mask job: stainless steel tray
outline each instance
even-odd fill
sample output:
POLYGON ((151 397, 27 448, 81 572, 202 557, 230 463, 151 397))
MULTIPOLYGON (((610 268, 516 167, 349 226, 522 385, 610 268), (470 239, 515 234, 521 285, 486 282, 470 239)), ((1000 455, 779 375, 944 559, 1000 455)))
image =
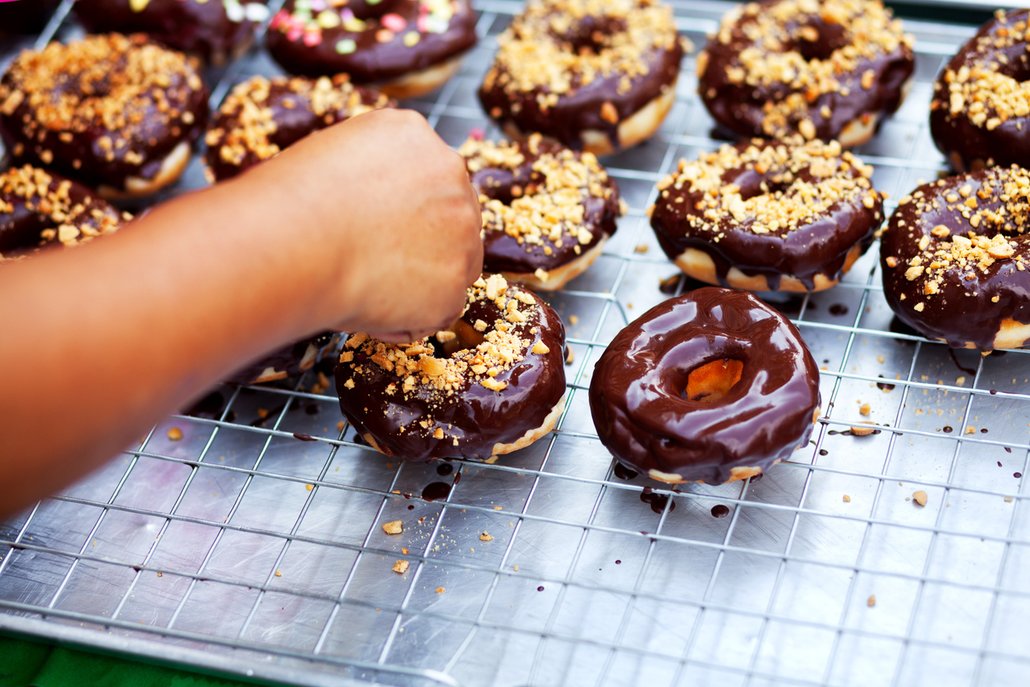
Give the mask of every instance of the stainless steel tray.
MULTIPOLYGON (((714 147, 710 119, 696 98, 693 59, 686 62, 675 109, 653 142, 606 160, 632 210, 601 260, 564 292, 548 297, 567 320, 575 360, 569 370, 571 402, 556 434, 497 464, 399 464, 355 443, 330 392, 311 393, 312 378, 281 388, 221 388, 209 418, 174 415, 93 476, 0 526, 0 628, 280 681, 307 684, 469 685, 640 684, 667 685, 1025 685, 1030 655, 1023 631, 1030 616, 1030 479, 1030 356, 1020 351, 983 358, 892 330, 873 255, 863 257, 842 285, 828 293, 779 303, 796 320, 821 366, 824 413, 813 442, 763 478, 742 484, 645 493, 646 480, 619 480, 591 425, 585 391, 595 359, 617 330, 665 296, 658 283, 677 271, 660 253, 644 215, 656 181, 680 159, 714 147), (867 402, 881 432, 863 438, 848 435, 867 402), (423 489, 436 481, 454 486, 445 500, 420 499, 423 489), (405 533, 387 537, 380 525, 402 519, 405 533), (411 563, 404 576, 390 570, 398 558, 411 563), (910 500, 917 489, 928 493, 925 508, 910 500), (183 430, 181 442, 168 439, 171 426, 183 430)), ((943 169, 925 126, 931 79, 973 27, 911 21, 918 42, 917 84, 903 109, 861 153, 876 166, 876 185, 896 198, 943 169)), ((452 145, 486 122, 474 94, 500 31, 521 3, 481 0, 481 42, 460 73, 432 99, 412 102, 452 145)), ((729 3, 678 2, 678 26, 699 45, 729 3)), ((266 55, 258 50, 213 78, 215 103, 245 75, 277 71, 266 55)), ((79 34, 65 4, 39 42, 79 34)), ((204 184, 197 159, 180 191, 204 184)), ((979 3, 935 3, 945 9, 979 3)))

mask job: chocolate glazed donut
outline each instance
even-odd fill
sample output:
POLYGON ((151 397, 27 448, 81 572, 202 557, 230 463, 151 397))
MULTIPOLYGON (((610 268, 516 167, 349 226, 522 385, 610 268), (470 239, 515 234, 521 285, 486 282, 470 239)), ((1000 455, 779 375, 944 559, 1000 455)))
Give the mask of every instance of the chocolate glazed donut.
POLYGON ((556 290, 586 270, 600 254, 606 241, 617 230, 616 220, 622 212, 617 185, 592 154, 573 151, 534 134, 522 142, 493 142, 470 139, 460 148, 483 208, 484 271, 503 274, 508 280, 520 282, 541 290, 556 290))
POLYGON ((878 0, 766 0, 747 4, 730 12, 698 58, 699 94, 715 121, 738 135, 780 138, 799 131, 806 139, 839 140, 846 148, 863 144, 873 136, 882 117, 898 110, 914 68, 913 40, 878 0))
POLYGON ((588 0, 542 0, 530 4, 499 39, 499 51, 478 92, 484 110, 514 138, 537 131, 570 147, 603 155, 638 144, 651 137, 669 112, 675 97, 675 88, 686 41, 677 35, 671 9, 655 0, 616 0, 604 3, 588 0))
POLYGON ((354 0, 343 3, 320 0, 288 0, 285 6, 271 21, 266 41, 273 58, 287 71, 299 75, 316 76, 346 73, 357 84, 374 83, 391 97, 403 98, 415 97, 435 90, 452 76, 460 65, 460 56, 476 43, 475 15, 468 0, 354 0))
POLYGON ((1007 168, 998 167, 944 179, 920 187, 901 200, 881 239, 881 263, 885 296, 889 305, 903 322, 930 338, 945 341, 951 346, 989 350, 1024 347, 1030 340, 1030 171, 1015 166, 1007 168))
POLYGON ((13 157, 38 162, 97 189, 100 195, 109 198, 146 196, 178 180, 189 160, 191 145, 199 137, 207 112, 207 93, 195 65, 182 54, 162 48, 141 35, 94 35, 66 45, 53 42, 40 51, 22 51, 0 80, 0 134, 13 157))
POLYGON ((980 169, 986 166, 1015 164, 1030 168, 1030 10, 1009 12, 998 11, 994 19, 983 26, 976 35, 959 50, 942 72, 935 85, 930 118, 931 132, 937 146, 957 170, 980 169))
POLYGON ((74 246, 117 231, 121 225, 131 219, 81 185, 41 169, 26 165, 0 172, 0 261, 22 257, 53 246, 74 246))
POLYGON ((871 185, 872 169, 834 142, 795 140, 779 143, 757 139, 721 148, 694 161, 681 161, 678 171, 659 183, 660 195, 651 215, 651 222, 663 251, 689 276, 700 281, 749 290, 802 292, 824 290, 833 287, 870 245, 883 220, 882 197, 871 185))
POLYGON ((335 374, 342 412, 371 446, 386 454, 414 461, 456 456, 484 460, 523 448, 552 431, 564 408, 564 328, 557 314, 535 295, 495 274, 470 287, 465 312, 451 330, 407 345, 388 345, 357 333, 347 341, 335 374))
POLYGON ((145 33, 155 40, 169 47, 196 55, 209 64, 222 64, 245 51, 251 41, 256 25, 268 18, 268 9, 264 0, 77 0, 74 6, 77 16, 87 30, 92 33, 116 32, 125 33, 145 33))
POLYGON ((272 77, 255 76, 234 87, 219 109, 206 136, 206 159, 208 176, 215 180, 224 180, 235 176, 255 165, 276 155, 284 149, 310 134, 356 115, 396 104, 383 94, 351 84, 346 75, 337 75, 331 78, 272 77))
POLYGON ((716 484, 755 476, 808 442, 820 404, 819 372, 797 329, 784 317, 749 293, 706 286, 658 305, 620 332, 597 362, 589 390, 590 408, 600 439, 620 463, 666 483, 701 481, 716 484))

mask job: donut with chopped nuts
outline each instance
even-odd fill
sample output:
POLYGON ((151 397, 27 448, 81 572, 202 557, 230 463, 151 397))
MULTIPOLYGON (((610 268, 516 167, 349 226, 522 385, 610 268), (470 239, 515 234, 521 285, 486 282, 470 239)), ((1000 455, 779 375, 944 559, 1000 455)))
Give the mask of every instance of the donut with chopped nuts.
POLYGON ((112 198, 145 197, 177 181, 189 161, 191 146, 201 133, 207 113, 207 91, 193 62, 181 53, 158 46, 142 35, 107 34, 90 36, 68 44, 52 43, 43 49, 21 52, 0 80, 0 135, 14 158, 37 162, 96 189, 101 196, 112 198))
POLYGON ((25 256, 53 246, 76 246, 116 231, 132 217, 119 211, 81 185, 39 168, 25 165, 8 169, 0 174, 0 262, 25 256))
POLYGON ((353 85, 345 74, 314 79, 299 77, 272 77, 254 76, 234 87, 215 115, 206 136, 206 158, 208 175, 214 180, 228 179, 273 156, 311 133, 365 112, 395 105, 388 97, 373 90, 353 85))
POLYGON ((798 132, 807 139, 839 140, 846 148, 864 144, 874 135, 883 118, 895 112, 901 105, 914 69, 913 39, 879 0, 768 0, 748 3, 729 12, 698 58, 699 94, 716 122, 737 135, 781 138, 798 132))
POLYGON ((412 98, 434 91, 457 72, 463 54, 476 44, 475 15, 468 0, 353 0, 346 2, 323 0, 287 0, 285 6, 273 17, 267 36, 267 46, 274 59, 289 73, 307 76, 349 74, 353 82, 360 84, 374 84, 387 95, 397 98, 412 98))
POLYGON ((199 57, 209 64, 220 65, 243 53, 251 43, 256 26, 269 16, 265 0, 75 0, 75 12, 84 27, 91 33, 144 33, 164 45, 199 57))
POLYGON ((808 442, 820 406, 819 373, 814 360, 794 324, 750 293, 706 286, 660 304, 621 330, 596 363, 589 390, 591 413, 600 439, 621 464, 670 484, 699 481, 717 484, 754 477, 808 442))
POLYGON ((976 170, 987 166, 1015 164, 1030 168, 1030 10, 1006 12, 999 9, 992 21, 988 22, 950 61, 936 81, 930 116, 931 133, 937 146, 957 170, 976 170))
POLYGON ((622 211, 618 188, 592 153, 573 151, 534 134, 523 142, 492 142, 471 138, 458 150, 465 160, 474 187, 478 191, 483 210, 484 272, 503 274, 506 278, 542 290, 557 290, 586 270, 599 256, 607 240, 616 230, 616 221, 622 211))
POLYGON ((952 347, 986 350, 1025 347, 1030 341, 1030 170, 1014 166, 992 168, 942 179, 920 187, 901 200, 881 239, 881 262, 885 298, 900 320, 929 338, 947 342, 952 347))
POLYGON ((414 461, 453 456, 485 461, 528 446, 554 429, 565 405, 564 328, 556 312, 535 294, 496 275, 479 279, 467 292, 466 309, 451 329, 409 344, 393 345, 370 339, 366 334, 354 334, 345 343, 336 372, 336 385, 343 414, 370 445, 384 454, 414 461))
POLYGON ((673 105, 680 63, 687 42, 677 35, 671 8, 655 0, 542 0, 529 4, 500 37, 498 53, 478 92, 485 111, 514 139, 537 131, 570 147, 602 155, 633 146, 653 136, 673 105))
POLYGON ((835 285, 870 245, 883 220, 883 196, 871 186, 872 169, 836 142, 804 141, 796 137, 783 143, 759 139, 724 146, 693 161, 681 161, 677 171, 658 183, 659 197, 651 212, 651 224, 666 255, 690 277, 704 282, 748 290, 797 292, 822 291, 835 285))
POLYGON ((236 371, 225 381, 243 385, 254 385, 270 383, 298 376, 310 370, 325 356, 336 350, 341 337, 333 332, 324 332, 283 347, 236 371))

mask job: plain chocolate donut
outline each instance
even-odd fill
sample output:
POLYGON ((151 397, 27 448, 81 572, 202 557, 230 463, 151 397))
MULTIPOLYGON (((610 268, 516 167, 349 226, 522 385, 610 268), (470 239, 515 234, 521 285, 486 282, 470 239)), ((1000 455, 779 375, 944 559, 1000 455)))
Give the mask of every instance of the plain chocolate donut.
POLYGON ((758 139, 724 146, 693 161, 681 161, 677 171, 659 183, 659 196, 650 219, 662 249, 690 277, 708 283, 760 291, 818 291, 833 287, 870 245, 883 220, 882 197, 871 185, 872 170, 836 142, 802 141, 796 137, 788 142, 774 142, 758 139))
POLYGON ((620 331, 595 365, 589 393, 592 416, 601 441, 623 465, 666 483, 701 481, 716 484, 755 476, 808 442, 820 404, 818 368, 796 328, 787 319, 749 293, 706 286, 660 304, 620 331))
POLYGON ((206 155, 207 171, 212 180, 224 180, 235 176, 259 163, 272 157, 309 134, 368 111, 394 105, 388 97, 373 90, 353 85, 346 75, 337 75, 331 78, 272 77, 255 76, 235 86, 220 107, 206 136, 206 155))
POLYGON ((563 410, 565 390, 564 356, 565 330, 557 314, 537 296, 517 285, 509 285, 499 274, 480 279, 469 289, 465 312, 451 330, 409 344, 393 345, 377 341, 364 334, 354 334, 346 342, 335 377, 343 414, 370 445, 385 454, 414 461, 443 457, 461 457, 484 460, 524 448, 553 430, 563 410))
POLYGON ((605 154, 633 146, 652 136, 671 109, 685 42, 677 34, 671 9, 656 0, 615 0, 603 4, 594 0, 542 0, 530 3, 499 39, 499 51, 478 92, 484 110, 515 138, 537 131, 570 147, 605 154))
POLYGON ((148 195, 178 180, 189 161, 191 146, 202 131, 207 112, 207 92, 194 63, 181 53, 158 46, 142 35, 93 35, 68 44, 52 43, 40 51, 28 50, 21 53, 0 80, 0 134, 12 156, 49 167, 96 189, 104 197, 138 197, 148 195))
POLYGON ((913 40, 878 0, 764 0, 737 7, 726 16, 698 59, 699 94, 715 121, 738 135, 780 138, 798 132, 807 139, 839 140, 846 147, 861 145, 872 137, 882 117, 894 113, 901 105, 908 82, 914 70, 913 40))
POLYGON ((457 71, 461 56, 476 43, 475 15, 468 0, 354 0, 344 3, 321 0, 288 0, 284 8, 273 17, 266 40, 270 54, 289 73, 308 76, 347 74, 358 84, 375 84, 391 97, 404 98, 415 97, 436 89, 457 71))
POLYGON ((931 132, 937 146, 957 170, 978 169, 986 166, 1015 164, 1030 168, 1030 10, 1007 12, 999 10, 993 20, 984 25, 974 37, 964 45, 943 70, 935 84, 930 118, 931 132))
POLYGON ((265 0, 76 0, 74 7, 78 18, 90 33, 145 33, 155 40, 171 48, 193 54, 212 64, 221 64, 242 53, 251 43, 256 26, 269 16, 265 0))
POLYGON ((8 169, 0 174, 0 261, 26 256, 52 246, 75 246, 114 232, 131 219, 129 215, 121 212, 83 186, 42 169, 26 165, 8 169))
POLYGON ((1030 340, 1030 171, 1015 166, 993 168, 943 179, 921 186, 901 200, 881 239, 881 262, 885 298, 900 320, 930 338, 945 341, 951 346, 983 350, 1024 347, 1030 340))
POLYGON ((616 221, 622 211, 617 186, 591 152, 580 153, 546 140, 536 133, 523 142, 495 142, 469 139, 460 149, 483 208, 484 272, 501 273, 508 279, 542 290, 555 290, 585 271, 599 256, 607 239, 616 232, 616 221))

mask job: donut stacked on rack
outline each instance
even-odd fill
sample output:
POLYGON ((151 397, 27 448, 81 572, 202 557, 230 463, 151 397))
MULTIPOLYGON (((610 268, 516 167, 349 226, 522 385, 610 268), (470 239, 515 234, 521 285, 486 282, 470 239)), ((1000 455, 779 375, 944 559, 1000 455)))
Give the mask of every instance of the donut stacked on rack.
POLYGON ((533 132, 541 133, 570 147, 604 155, 637 144, 651 137, 671 110, 685 41, 677 35, 670 8, 654 0, 541 0, 530 3, 499 39, 499 51, 480 88, 479 97, 485 111, 515 139, 533 132))
POLYGON ((393 101, 377 91, 353 85, 346 75, 340 74, 330 78, 274 77, 255 76, 235 86, 218 110, 206 135, 206 161, 208 178, 221 181, 235 176, 255 165, 276 155, 287 147, 314 132, 368 111, 394 105, 393 101))
POLYGON ((469 139, 458 151, 465 159, 473 185, 479 194, 483 209, 484 268, 487 273, 502 273, 507 279, 547 291, 559 289, 586 270, 599 256, 606 242, 616 231, 616 220, 623 211, 617 186, 592 153, 573 151, 534 134, 522 142, 497 142, 469 139))
POLYGON ((115 232, 132 217, 121 212, 80 184, 31 165, 9 168, 0 174, 0 262, 30 255, 50 247, 61 246, 69 247, 76 246, 115 232))
POLYGON ((74 7, 76 15, 89 32, 144 33, 164 45, 199 57, 209 64, 220 65, 240 55, 249 47, 257 24, 269 17, 265 0, 76 0, 74 7))
POLYGON ((990 166, 1016 164, 1030 168, 1030 10, 1007 13, 1001 10, 951 59, 936 81, 931 109, 931 132, 938 147, 957 170, 975 170, 990 166))
POLYGON ((199 136, 207 116, 207 92, 195 64, 181 53, 162 48, 142 35, 107 34, 91 36, 68 44, 52 43, 39 51, 27 50, 18 55, 0 81, 0 135, 11 154, 17 159, 50 167, 97 190, 100 195, 110 198, 145 197, 175 182, 182 174, 190 158, 192 144, 199 136))
POLYGON ((807 139, 838 140, 845 148, 860 145, 873 137, 881 120, 900 107, 914 69, 913 40, 878 0, 769 0, 748 3, 729 13, 698 59, 699 93, 710 114, 721 125, 739 136, 765 136, 780 138, 797 132, 807 139))
POLYGON ((287 0, 285 6, 273 17, 267 37, 267 46, 274 59, 289 73, 308 76, 348 74, 356 84, 373 84, 392 97, 411 98, 434 91, 458 71, 462 55, 476 43, 475 15, 468 0, 354 0, 346 2, 323 0, 287 0))

